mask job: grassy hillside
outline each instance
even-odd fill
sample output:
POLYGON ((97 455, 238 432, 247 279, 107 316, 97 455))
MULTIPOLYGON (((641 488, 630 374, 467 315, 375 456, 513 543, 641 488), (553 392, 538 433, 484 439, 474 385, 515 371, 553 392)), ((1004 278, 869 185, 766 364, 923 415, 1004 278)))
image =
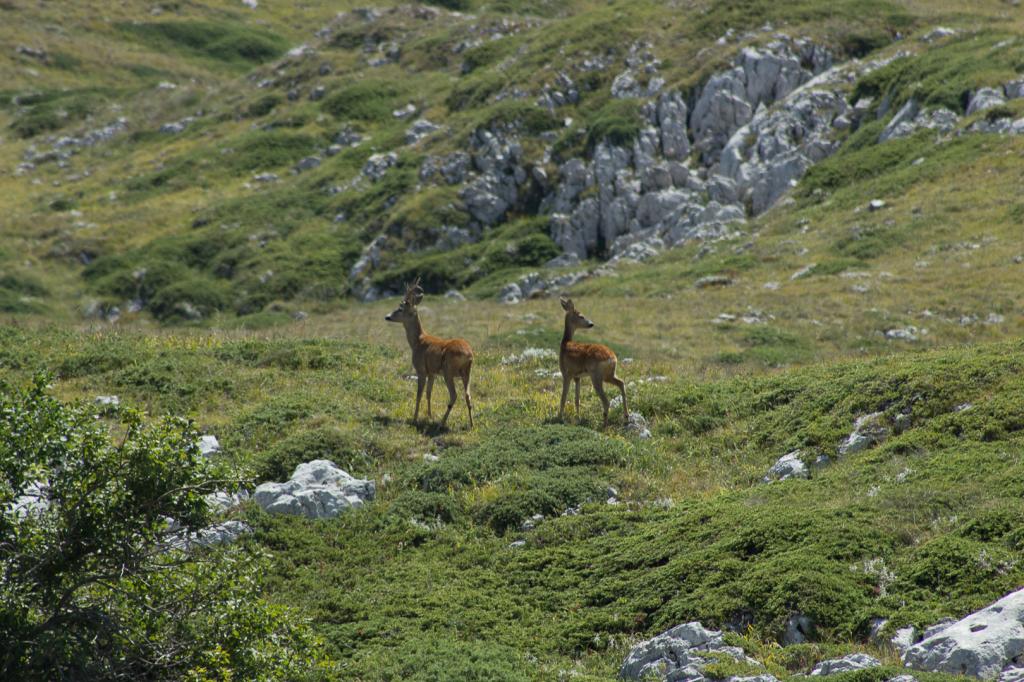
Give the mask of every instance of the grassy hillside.
MULTIPOLYGON (((224 445, 218 458, 252 483, 285 479, 299 463, 322 457, 377 485, 378 501, 327 522, 269 516, 251 504, 234 513, 257 529, 248 542, 272 554, 267 597, 310 619, 347 680, 612 680, 630 645, 687 619, 735 630, 729 636, 783 681, 807 673, 817 661, 854 650, 871 650, 886 666, 847 677, 880 682, 898 674, 899 657, 869 633, 874 619, 888 618, 885 633, 963 615, 1024 584, 1021 350, 1024 249, 1019 238, 1024 137, 971 131, 977 122, 1021 118, 1023 99, 967 116, 969 93, 1018 78, 1024 69, 1024 17, 1002 0, 768 1, 444 0, 416 3, 332 1, 76 2, 0 1, 0 186, 0 378, 18 384, 45 370, 62 400, 114 395, 152 415, 187 415, 224 445), (469 150, 478 129, 515 131, 531 173, 554 178, 560 162, 590 154, 602 139, 629 145, 642 125, 641 101, 612 99, 609 87, 628 57, 651 52, 667 88, 691 95, 744 46, 761 44, 779 32, 826 45, 838 61, 901 58, 841 86, 849 104, 872 97, 871 113, 771 209, 721 240, 687 243, 644 262, 543 268, 559 251, 535 192, 471 244, 452 237, 472 222, 456 183, 420 176, 425 160, 469 150), (474 349, 475 431, 457 404, 447 430, 410 422, 416 389, 403 334, 382 320, 396 302, 357 303, 352 268, 378 237, 385 245, 368 281, 386 291, 420 275, 428 291, 420 312, 430 332, 467 337, 474 349), (601 430, 598 400, 585 388, 582 417, 559 424, 557 359, 527 349, 557 350, 563 315, 553 296, 507 305, 496 302, 500 287, 533 270, 548 275, 588 271, 569 293, 596 326, 579 337, 612 345, 633 408, 649 420, 650 440, 617 426, 601 430), (961 115, 955 130, 877 142, 896 111, 910 99, 961 115), (858 417, 878 412, 890 435, 865 452, 837 455, 858 417), (770 465, 795 449, 810 467, 810 479, 763 483, 770 465), (780 647, 779 638, 795 614, 815 622, 811 643, 780 647), (536 102, 571 73, 579 100, 548 108, 536 102), (394 162, 377 181, 362 172, 373 156, 391 153, 394 162), (441 128, 416 142, 405 137, 420 116, 441 128), (924 40, 940 24, 956 35, 924 40), (443 297, 453 287, 469 300, 443 297)), ((716 675, 756 674, 743 666, 717 664, 716 675)))
MULTIPOLYGON (((173 321, 280 310, 331 310, 350 293, 349 270, 374 236, 390 239, 372 281, 388 289, 419 273, 432 291, 464 287, 473 296, 491 296, 501 284, 555 256, 545 220, 514 214, 476 243, 456 248, 437 246, 441 229, 460 229, 470 221, 454 186, 422 181, 417 175, 424 158, 462 149, 479 126, 507 125, 521 131, 526 158, 538 159, 545 144, 555 150, 546 170, 605 138, 628 140, 640 126, 636 100, 612 100, 607 91, 631 46, 642 45, 658 58, 666 87, 690 92, 731 57, 737 45, 716 38, 765 26, 826 44, 841 59, 911 51, 910 66, 885 69, 851 91, 851 97, 894 92, 896 104, 910 95, 959 107, 962 91, 1013 77, 1019 57, 1011 39, 1016 25, 1001 2, 972 6, 969 18, 956 3, 768 3, 698 3, 668 13, 661 3, 521 2, 383 6, 377 13, 346 12, 348 3, 304 3, 295 12, 274 4, 249 9, 237 1, 92 9, 85 3, 66 13, 13 0, 4 4, 6 42, 19 47, 0 57, 6 89, 0 109, 4 262, 3 310, 73 318, 118 310, 134 316, 133 300, 143 305, 142 315, 173 321), (53 161, 41 156, 62 136, 79 136, 115 123, 125 120, 109 139, 53 161), (574 75, 580 100, 549 111, 533 101, 562 72, 574 75), (443 129, 418 143, 405 142, 409 121, 390 115, 407 104, 443 129), (357 179, 372 153, 396 152, 397 164, 379 183, 357 179), (951 44, 908 40, 941 21, 966 32, 951 44), (364 143, 324 155, 340 131, 355 131, 364 143), (316 153, 323 163, 302 173, 292 172, 294 164, 316 153), (612 67, 590 72, 581 63, 607 59, 612 67), (162 125, 185 120, 183 131, 159 132, 162 125), (15 170, 35 154, 34 169, 15 170), (263 183, 254 177, 270 172, 278 179, 263 183)), ((802 207, 750 225, 738 250, 754 236, 758 248, 731 260, 697 266, 739 271, 794 250, 821 275, 847 270, 908 271, 921 255, 905 253, 909 226, 853 244, 851 230, 882 230, 847 213, 872 198, 918 192, 920 199, 876 218, 906 223, 909 211, 935 193, 952 200, 966 164, 985 172, 1006 160, 1008 141, 956 140, 913 171, 900 166, 934 150, 930 137, 876 151, 864 129, 828 164, 841 173, 821 169, 797 191, 802 207), (810 219, 815 237, 783 237, 784 225, 810 219)), ((1014 224, 1014 215, 983 210, 998 194, 973 183, 961 198, 988 227, 983 235, 972 224, 950 224, 934 248, 992 236, 1014 224)), ((811 281, 794 284, 795 299, 816 297, 811 281)), ((986 245, 986 251, 1013 258, 1010 244, 986 245)), ((662 267, 674 273, 681 254, 669 254, 662 267)), ((970 291, 986 296, 987 285, 971 277, 970 291)), ((926 230, 936 210, 912 221, 926 230)))
MULTIPOLYGON (((251 507, 241 512, 276 558, 270 596, 309 616, 350 679, 479 679, 553 679, 572 670, 588 679, 610 679, 633 639, 690 619, 741 628, 745 644, 779 676, 807 671, 814 661, 865 643, 871 618, 921 626, 979 607, 1020 584, 1022 466, 1020 456, 1020 344, 989 345, 837 364, 773 375, 696 382, 683 376, 643 383, 657 365, 640 357, 627 367, 632 404, 652 421, 653 439, 641 441, 617 428, 601 432, 596 401, 588 394, 581 425, 552 423, 557 397, 555 382, 534 372, 553 361, 501 364, 512 345, 500 332, 483 342, 477 369, 478 429, 464 431, 464 414, 456 410, 452 432, 409 422, 414 385, 400 377, 407 359, 396 343, 300 338, 259 339, 248 335, 92 333, 6 329, 1 364, 15 378, 42 366, 58 373, 57 394, 70 398, 110 392, 153 413, 190 414, 224 443, 224 456, 256 480, 278 480, 298 462, 322 456, 381 484, 377 503, 328 522, 272 517, 251 507), (858 416, 878 411, 898 430, 878 447, 838 458, 836 451, 858 416), (826 454, 831 462, 813 468, 811 479, 765 484, 760 480, 776 458, 798 448, 809 463, 826 454), (780 649, 772 643, 795 612, 813 618, 819 643, 780 649), (545 515, 532 531, 519 528, 533 514, 545 515)), ((877 651, 892 665, 898 660, 884 648, 877 651)))

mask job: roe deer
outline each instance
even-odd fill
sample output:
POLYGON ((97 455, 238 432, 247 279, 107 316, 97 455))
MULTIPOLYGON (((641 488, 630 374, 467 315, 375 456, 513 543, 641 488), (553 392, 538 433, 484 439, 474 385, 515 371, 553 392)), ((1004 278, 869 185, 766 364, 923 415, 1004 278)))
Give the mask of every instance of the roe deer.
POLYGON ((582 376, 589 375, 595 390, 603 404, 604 414, 604 427, 608 425, 609 400, 604 392, 603 383, 606 381, 618 387, 622 394, 623 409, 627 425, 629 419, 624 382, 615 375, 617 363, 616 355, 609 347, 599 344, 577 343, 572 340, 576 328, 592 328, 595 324, 577 311, 571 299, 563 297, 560 302, 566 312, 564 332, 560 347, 559 363, 563 379, 563 386, 559 414, 559 418, 563 420, 570 379, 575 382, 575 400, 577 420, 580 414, 580 381, 582 376))
POLYGON ((408 342, 412 350, 412 363, 417 375, 417 390, 414 422, 418 420, 421 396, 426 385, 427 419, 431 418, 431 395, 435 375, 442 375, 449 391, 449 401, 441 425, 445 426, 450 413, 456 401, 455 377, 461 377, 469 418, 469 428, 473 427, 472 405, 469 385, 473 353, 468 343, 462 339, 443 339, 427 334, 423 329, 416 306, 422 301, 424 294, 418 279, 407 290, 402 302, 397 309, 385 317, 386 321, 404 324, 408 342))

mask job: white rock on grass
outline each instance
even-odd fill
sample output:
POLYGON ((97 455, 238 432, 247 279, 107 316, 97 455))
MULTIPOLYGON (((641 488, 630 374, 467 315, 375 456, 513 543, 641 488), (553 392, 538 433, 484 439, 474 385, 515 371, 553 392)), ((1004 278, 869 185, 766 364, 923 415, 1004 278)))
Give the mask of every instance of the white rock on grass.
POLYGON ((888 436, 889 430, 884 420, 884 413, 877 412, 859 417, 856 421, 853 430, 847 438, 838 448, 838 455, 852 454, 864 450, 885 440, 888 436))
POLYGON ((722 632, 708 629, 697 621, 676 626, 633 647, 620 668, 619 675, 622 679, 635 680, 658 679, 673 682, 687 680, 704 680, 703 669, 705 665, 714 661, 713 653, 719 653, 749 664, 756 664, 741 648, 726 645, 723 640, 722 632))
POLYGON ((331 518, 351 508, 359 508, 375 497, 375 485, 373 481, 356 479, 327 460, 314 460, 297 466, 290 480, 283 483, 264 483, 256 488, 253 498, 267 512, 306 516, 310 518, 331 518))
POLYGON ((897 630, 890 639, 891 645, 902 655, 910 648, 914 645, 917 634, 916 628, 912 626, 908 626, 897 630))
POLYGON ((865 653, 854 653, 838 659, 833 659, 820 662, 810 673, 811 676, 826 676, 835 674, 867 669, 881 666, 881 662, 877 659, 865 653))
POLYGON ((919 670, 971 676, 987 680, 1001 679, 1001 676, 1014 677, 1019 669, 1015 661, 1024 654, 1024 588, 1006 596, 985 608, 947 626, 908 649, 903 662, 909 667, 919 670))
POLYGON ((96 405, 104 407, 118 407, 120 404, 120 400, 119 396, 113 395, 97 395, 94 401, 96 405))
POLYGON ((198 445, 201 454, 205 457, 220 451, 221 447, 217 438, 213 435, 203 435, 199 438, 198 445))
POLYGON ((168 544, 172 548, 182 550, 188 550, 198 547, 207 547, 230 544, 236 541, 245 535, 253 533, 253 529, 246 523, 236 520, 228 520, 204 528, 196 533, 188 534, 179 534, 172 538, 168 544))
POLYGON ((1005 104, 1005 98, 1003 92, 999 89, 987 87, 980 88, 971 96, 966 113, 968 116, 978 112, 983 111, 1005 104))
POLYGON ((769 470, 764 478, 764 482, 782 481, 792 478, 808 478, 809 474, 806 464, 801 460, 800 455, 802 454, 800 450, 795 450, 781 457, 769 470))
POLYGON ((514 354, 503 357, 501 361, 503 365, 519 364, 534 360, 543 360, 556 358, 557 354, 553 349, 547 348, 539 348, 531 347, 526 349, 519 355, 514 354))
POLYGON ((642 440, 650 439, 652 436, 646 417, 634 410, 629 412, 629 420, 626 426, 626 432, 635 435, 642 440))
POLYGON ((209 507, 217 513, 222 513, 240 505, 250 497, 249 492, 243 489, 236 493, 231 493, 224 491, 217 491, 204 496, 209 507))

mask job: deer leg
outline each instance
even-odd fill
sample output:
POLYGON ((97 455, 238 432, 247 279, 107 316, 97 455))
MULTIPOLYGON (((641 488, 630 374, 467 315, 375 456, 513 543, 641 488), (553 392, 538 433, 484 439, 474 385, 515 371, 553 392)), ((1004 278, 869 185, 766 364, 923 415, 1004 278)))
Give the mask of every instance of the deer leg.
POLYGON ((430 375, 427 377, 426 388, 426 404, 427 418, 429 421, 432 417, 431 408, 432 389, 435 379, 434 375, 430 375))
POLYGON ((444 377, 449 393, 449 399, 446 411, 440 425, 445 426, 450 413, 456 401, 456 390, 453 376, 450 374, 445 374, 444 377))
POLYGON ((564 408, 566 400, 568 396, 570 378, 563 373, 563 386, 560 403, 559 419, 564 422, 564 408))
POLYGON ((424 376, 418 374, 417 379, 417 387, 416 404, 414 414, 414 422, 418 422, 418 413, 420 406, 421 399, 426 381, 424 376))
POLYGON ((622 401, 624 413, 624 419, 626 424, 629 425, 629 417, 624 382, 620 379, 614 376, 609 379, 609 382, 618 387, 622 395, 622 401))
POLYGON ((469 382, 470 384, 470 369, 468 366, 464 371, 462 375, 464 390, 464 395, 469 417, 469 428, 473 429, 473 422, 472 405, 469 382))
POLYGON ((577 421, 579 421, 581 417, 580 406, 580 390, 581 378, 577 376, 574 380, 575 388, 575 405, 577 421))
POLYGON ((603 389, 603 380, 601 376, 597 374, 592 374, 591 377, 594 388, 603 405, 603 426, 607 427, 608 423, 609 401, 603 389))

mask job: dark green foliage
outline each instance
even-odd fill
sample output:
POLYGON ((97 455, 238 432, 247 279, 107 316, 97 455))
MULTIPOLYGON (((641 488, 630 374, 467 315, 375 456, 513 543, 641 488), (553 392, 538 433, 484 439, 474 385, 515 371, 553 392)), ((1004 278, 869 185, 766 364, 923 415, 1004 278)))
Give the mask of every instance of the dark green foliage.
POLYGON ((483 127, 488 128, 509 127, 533 135, 556 128, 561 124, 559 119, 546 110, 521 100, 512 100, 499 103, 484 111, 483 127))
POLYGON ((198 451, 195 432, 184 420, 168 419, 145 425, 137 412, 118 411, 119 436, 114 440, 88 407, 63 405, 47 395, 45 379, 38 378, 26 390, 4 385, 0 397, 0 508, 10 510, 36 481, 46 481, 45 502, 0 516, 0 562, 5 578, 0 588, 0 638, 5 644, 0 660, 3 678, 24 680, 145 678, 156 680, 179 679, 200 668, 211 674, 258 679, 319 679, 328 671, 315 639, 278 608, 259 599, 258 556, 244 550, 214 551, 192 555, 158 549, 168 540, 167 517, 175 518, 185 530, 194 531, 210 520, 204 495, 220 484, 198 451))
POLYGON ((862 266, 862 261, 856 259, 846 258, 836 258, 821 262, 815 265, 810 272, 811 275, 821 276, 836 275, 852 268, 862 266))
POLYGON ((240 136, 228 146, 216 148, 203 147, 170 160, 160 169, 128 180, 125 187, 132 192, 131 200, 141 202, 158 193, 183 190, 190 187, 208 185, 212 179, 225 174, 232 176, 249 175, 290 165, 311 154, 317 146, 317 140, 309 135, 280 130, 250 132, 240 136))
POLYGON ((488 102, 491 97, 501 91, 508 80, 500 74, 492 71, 486 71, 470 75, 454 85, 446 98, 445 103, 449 110, 456 111, 478 107, 488 102))
POLYGON ((274 131, 250 133, 233 142, 229 153, 220 155, 221 159, 220 164, 231 172, 242 174, 277 168, 293 163, 313 152, 317 141, 309 135, 275 130, 274 131))
POLYGON ((247 118, 257 118, 266 116, 285 100, 278 95, 270 94, 263 96, 249 104, 245 109, 243 115, 247 118))
MULTIPOLYGON (((606 469, 625 462, 627 450, 623 443, 602 437, 591 431, 562 426, 508 429, 492 435, 478 446, 446 450, 439 462, 425 466, 413 475, 417 487, 424 493, 440 493, 466 486, 488 484, 497 486, 496 496, 467 510, 480 523, 489 525, 502 534, 535 514, 556 515, 571 507, 587 502, 603 501, 608 483, 606 469)), ((405 512, 425 499, 418 491, 411 502, 399 497, 398 508, 405 512)), ((445 508, 445 516, 455 517, 450 508, 445 508)))
POLYGON ((48 296, 49 291, 34 274, 21 271, 10 271, 0 273, 0 312, 15 313, 40 312, 46 309, 36 299, 48 296))
POLYGON ((873 226, 865 228, 856 227, 850 229, 849 233, 835 242, 834 248, 837 253, 854 258, 860 261, 869 260, 887 254, 891 254, 893 249, 901 245, 909 236, 906 231, 882 226, 873 226))
POLYGON ((494 231, 491 239, 445 252, 432 251, 416 254, 399 254, 392 263, 385 263, 375 277, 375 283, 386 288, 397 289, 405 282, 420 276, 424 288, 429 292, 442 293, 452 287, 462 288, 503 272, 522 267, 540 265, 560 254, 559 250, 547 233, 547 218, 537 217, 513 222, 494 231))
POLYGON ((258 482, 288 480, 297 465, 316 459, 324 459, 332 461, 352 473, 357 473, 352 464, 365 456, 358 453, 356 443, 347 435, 336 429, 322 428, 300 432, 279 442, 262 457, 262 461, 257 465, 256 478, 258 482))
POLYGON ((213 60, 235 67, 243 67, 267 62, 282 55, 289 45, 285 39, 265 29, 254 28, 233 22, 177 21, 117 24, 119 29, 152 49, 173 49, 189 55, 213 60))
POLYGON ((398 106, 402 91, 393 81, 374 79, 366 79, 349 84, 339 90, 328 95, 321 103, 321 109, 339 119, 347 120, 351 119, 374 122, 382 122, 390 119, 392 111, 398 106))
POLYGON ((57 90, 18 95, 14 97, 20 109, 10 126, 17 136, 23 138, 30 138, 45 132, 50 132, 80 121, 95 112, 116 93, 105 89, 88 88, 75 90, 57 90))
POLYGON ((498 61, 510 52, 508 41, 490 41, 466 50, 463 54, 463 73, 470 73, 479 68, 489 66, 498 61))
POLYGON ((807 360, 811 352, 811 345, 804 339, 779 329, 767 326, 757 326, 743 333, 741 343, 748 348, 738 353, 724 353, 718 356, 718 361, 724 364, 734 364, 746 362, 752 362, 769 367, 778 367, 807 360))
POLYGON ((424 0, 425 4, 433 5, 454 11, 467 11, 471 9, 471 5, 469 0, 424 0))
POLYGON ((961 114, 966 110, 969 93, 980 86, 1000 84, 1015 77, 1017 66, 1024 57, 1024 48, 1012 43, 998 45, 1010 35, 986 31, 963 36, 909 59, 896 60, 884 67, 868 74, 857 82, 851 97, 852 102, 861 97, 889 97, 892 111, 896 111, 904 102, 913 97, 924 105, 945 107, 961 114))
POLYGON ((608 101, 592 118, 586 139, 588 147, 592 149, 603 140, 615 145, 630 145, 639 132, 642 120, 640 115, 639 104, 633 99, 617 99, 608 101))
POLYGON ((739 31, 753 28, 762 25, 766 22, 774 24, 783 21, 798 24, 805 21, 830 20, 841 24, 845 29, 850 23, 873 28, 875 33, 886 33, 893 36, 897 31, 906 32, 914 23, 913 17, 897 3, 890 0, 842 0, 825 4, 810 0, 794 0, 782 3, 771 0, 740 0, 735 2, 717 3, 704 12, 696 22, 695 30, 704 38, 716 38, 729 29, 739 31))

